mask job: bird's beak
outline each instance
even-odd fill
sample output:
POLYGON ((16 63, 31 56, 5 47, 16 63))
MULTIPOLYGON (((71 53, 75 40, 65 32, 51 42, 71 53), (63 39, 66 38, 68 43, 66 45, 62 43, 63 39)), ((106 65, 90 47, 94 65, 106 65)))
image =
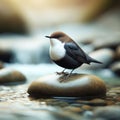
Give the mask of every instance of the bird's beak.
POLYGON ((44 36, 47 38, 52 38, 49 36, 44 36))

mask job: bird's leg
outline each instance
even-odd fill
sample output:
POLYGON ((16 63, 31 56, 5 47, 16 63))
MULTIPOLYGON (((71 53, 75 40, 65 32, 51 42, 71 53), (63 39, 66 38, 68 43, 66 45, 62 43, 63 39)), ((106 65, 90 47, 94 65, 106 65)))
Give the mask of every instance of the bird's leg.
POLYGON ((65 69, 61 72, 55 72, 59 75, 64 74, 66 69, 65 69))
POLYGON ((74 70, 73 68, 70 73, 66 76, 66 79, 69 78, 74 70))
POLYGON ((64 77, 63 75, 62 79, 59 80, 59 82, 62 82, 68 79, 71 75, 74 70, 73 68, 72 70, 69 74, 65 74, 64 72, 64 77))

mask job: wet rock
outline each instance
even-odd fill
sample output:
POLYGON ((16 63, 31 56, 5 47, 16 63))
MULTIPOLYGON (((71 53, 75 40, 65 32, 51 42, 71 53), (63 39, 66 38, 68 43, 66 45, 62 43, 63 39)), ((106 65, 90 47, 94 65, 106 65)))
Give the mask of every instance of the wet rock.
POLYGON ((67 111, 78 113, 80 113, 84 111, 79 107, 67 106, 69 107, 65 107, 64 110, 67 111))
POLYGON ((32 96, 38 96, 36 97, 47 96, 57 96, 74 97, 80 97, 97 96, 104 96, 106 93, 106 87, 103 81, 99 78, 93 75, 81 74, 72 74, 69 78, 65 78, 67 77, 65 76, 69 74, 61 75, 60 76, 56 74, 49 74, 51 75, 44 76, 32 82, 28 89, 28 93, 32 96))
POLYGON ((84 104, 90 105, 93 106, 103 106, 107 105, 106 101, 105 100, 96 98, 96 99, 91 100, 87 101, 84 101, 78 100, 79 103, 84 104))
MULTIPOLYGON (((112 100, 111 101, 107 101, 107 105, 109 106, 109 105, 115 105, 116 104, 116 102, 112 100)), ((118 102, 117 102, 118 103, 118 102)))
POLYGON ((34 120, 32 119, 39 120, 49 120, 47 119, 52 120, 79 120, 77 119, 78 117, 81 118, 81 116, 74 115, 72 112, 71 115, 65 112, 64 113, 62 112, 58 109, 55 111, 56 110, 51 110, 47 109, 47 107, 43 109, 31 110, 31 109, 19 104, 12 103, 11 105, 9 104, 5 104, 5 103, 2 105, 0 105, 0 119, 3 120, 22 120, 20 119, 25 120, 34 120))
POLYGON ((18 4, 15 4, 18 2, 11 0, 7 1, 7 0, 2 1, 4 0, 0 1, 1 6, 0 7, 0 27, 1 25, 0 29, 0 33, 9 32, 20 33, 24 33, 26 32, 26 28, 25 21, 21 14, 19 9, 20 7, 21 6, 14 7, 18 4))
POLYGON ((116 50, 116 59, 119 60, 120 60, 120 46, 118 46, 116 50))
POLYGON ((83 105, 82 108, 83 110, 87 110, 88 111, 93 109, 91 106, 87 105, 83 105))
POLYGON ((1 69, 0 72, 0 84, 14 83, 21 82, 25 82, 26 80, 25 76, 20 72, 16 70, 5 68, 3 69, 1 69))
POLYGON ((6 62, 11 62, 12 58, 13 60, 13 56, 14 56, 12 51, 8 49, 4 48, 6 49, 2 48, 4 46, 0 46, 0 60, 6 62))
POLYGON ((0 61, 0 69, 4 68, 3 62, 0 61))
POLYGON ((114 52, 110 49, 99 49, 101 50, 97 50, 89 54, 91 57, 103 63, 104 64, 91 63, 91 65, 87 65, 85 64, 81 67, 79 68, 82 69, 96 69, 103 68, 107 66, 113 61, 114 57, 114 52))
POLYGON ((118 46, 120 45, 120 38, 119 40, 120 36, 120 35, 114 36, 114 35, 109 37, 103 38, 99 38, 95 41, 93 43, 93 47, 94 45, 95 49, 106 48, 114 48, 114 49, 118 46))
POLYGON ((88 120, 91 118, 93 118, 93 112, 91 111, 85 111, 83 115, 85 118, 88 118, 88 120))
POLYGON ((109 92, 109 93, 113 93, 120 94, 120 87, 114 87, 110 89, 109 92))
POLYGON ((119 76, 120 76, 120 62, 116 62, 111 65, 111 70, 116 74, 119 76))
MULTIPOLYGON (((95 116, 94 117, 98 119, 111 120, 120 120, 120 107, 114 106, 107 106, 109 107, 99 108, 95 109, 94 114, 95 116)), ((96 120, 96 119, 95 118, 95 120, 96 120)))

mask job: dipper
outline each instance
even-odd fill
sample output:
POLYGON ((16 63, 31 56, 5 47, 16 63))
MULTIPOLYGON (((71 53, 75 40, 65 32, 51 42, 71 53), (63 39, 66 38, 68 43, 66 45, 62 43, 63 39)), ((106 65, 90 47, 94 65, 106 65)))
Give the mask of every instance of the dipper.
POLYGON ((50 54, 50 58, 58 65, 64 68, 65 68, 62 72, 56 72, 59 74, 63 74, 65 70, 66 69, 72 69, 72 70, 69 75, 73 72, 73 70, 79 67, 84 63, 89 64, 92 62, 96 63, 100 63, 100 64, 102 63, 94 59, 89 56, 80 48, 78 44, 67 35, 65 33, 57 31, 59 32, 57 32, 52 33, 50 36, 46 36, 44 37, 50 38, 50 51, 49 49, 50 54))

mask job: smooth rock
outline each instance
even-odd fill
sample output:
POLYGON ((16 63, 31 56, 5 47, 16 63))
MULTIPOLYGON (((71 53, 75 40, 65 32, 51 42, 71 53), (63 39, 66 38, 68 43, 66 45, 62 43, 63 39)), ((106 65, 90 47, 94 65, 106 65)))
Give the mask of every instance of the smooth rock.
POLYGON ((46 108, 41 109, 39 105, 33 105, 38 107, 40 108, 36 110, 35 108, 35 110, 19 104, 16 104, 15 102, 13 103, 9 104, 11 103, 6 104, 8 103, 4 103, 2 106, 0 103, 0 120, 35 120, 33 119, 38 120, 79 120, 76 118, 80 117, 78 118, 82 119, 82 117, 77 115, 74 115, 72 112, 70 113, 67 112, 67 114, 64 110, 64 112, 60 111, 62 110, 56 109, 53 107, 52 106, 50 110, 49 108, 48 110, 49 106, 44 107, 46 108))
POLYGON ((5 68, 3 69, 1 69, 0 72, 0 84, 14 83, 21 82, 25 82, 26 80, 25 76, 20 72, 16 70, 5 68))
POLYGON ((94 45, 95 49, 106 48, 115 48, 120 45, 120 38, 119 40, 120 36, 119 34, 115 36, 113 36, 115 35, 104 38, 99 38, 93 42, 93 47, 94 45))
POLYGON ((82 109, 86 111, 87 110, 88 111, 94 109, 90 106, 88 105, 84 105, 83 104, 82 109))
POLYGON ((106 93, 106 87, 104 82, 99 78, 93 75, 83 74, 72 74, 69 78, 65 79, 63 78, 67 76, 65 75, 60 75, 60 76, 54 73, 54 74, 47 75, 40 78, 36 80, 31 83, 28 89, 28 92, 30 95, 31 96, 41 97, 46 96, 56 96, 73 97, 80 97, 97 96, 104 96, 106 93))
POLYGON ((114 58, 114 54, 113 50, 109 49, 105 48, 107 49, 103 49, 97 50, 89 54, 89 56, 90 56, 95 59, 103 63, 103 64, 92 63, 89 65, 85 64, 79 68, 82 69, 96 69, 103 68, 107 66, 112 62, 114 58))
POLYGON ((67 106, 69 107, 65 107, 64 110, 67 111, 78 113, 80 113, 84 111, 79 107, 67 106))
POLYGON ((78 100, 79 103, 93 106, 103 106, 107 105, 106 101, 105 100, 96 98, 96 99, 91 100, 87 101, 83 100, 85 101, 78 100))
POLYGON ((19 0, 13 1, 15 0, 8 0, 10 1, 6 0, 1 0, 0 3, 0 27, 1 25, 0 29, 0 33, 4 33, 5 31, 5 33, 9 32, 20 33, 26 33, 27 29, 26 31, 26 26, 25 21, 23 17, 23 15, 21 15, 20 8, 20 6, 17 6, 16 1, 17 1, 19 0))
POLYGON ((0 69, 4 68, 4 66, 2 62, 0 60, 0 69))
POLYGON ((116 50, 116 59, 119 60, 120 60, 120 46, 118 46, 116 50))
POLYGON ((113 72, 119 76, 120 76, 120 62, 116 62, 112 64, 111 67, 110 67, 113 72))
POLYGON ((1 44, 0 46, 0 60, 4 62, 11 62, 12 58, 13 60, 13 56, 14 56, 12 51, 8 49, 5 48, 5 50, 1 44))
POLYGON ((98 119, 94 119, 96 120, 100 119, 109 120, 120 120, 120 107, 116 106, 107 106, 109 107, 99 108, 95 109, 94 113, 94 117, 98 119))

